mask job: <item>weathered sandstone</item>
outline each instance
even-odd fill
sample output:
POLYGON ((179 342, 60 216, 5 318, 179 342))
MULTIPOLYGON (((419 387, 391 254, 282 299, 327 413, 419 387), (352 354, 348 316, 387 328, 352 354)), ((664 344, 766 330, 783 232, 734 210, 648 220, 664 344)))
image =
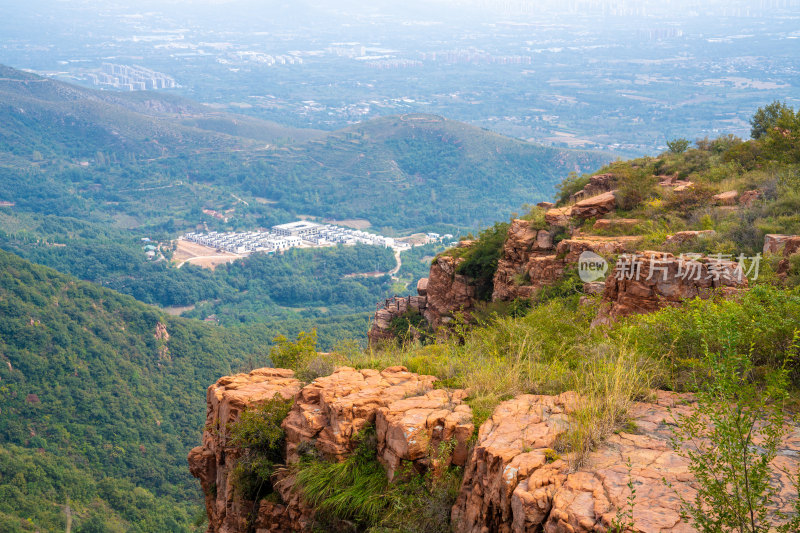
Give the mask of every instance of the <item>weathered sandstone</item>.
POLYGON ((735 205, 738 196, 738 192, 734 190, 728 191, 714 195, 712 198, 718 205, 726 206, 730 206, 735 205))
POLYGON ((600 216, 608 213, 614 210, 616 206, 616 202, 615 191, 609 191, 599 195, 587 198, 578 202, 572 206, 570 216, 579 220, 600 216))
POLYGON ((405 367, 397 366, 388 368, 380 372, 376 370, 357 370, 347 367, 338 368, 332 375, 320 378, 305 386, 296 396, 294 406, 282 425, 286 434, 286 457, 288 464, 299 460, 301 445, 312 446, 324 457, 330 460, 341 460, 351 453, 355 445, 355 436, 369 425, 374 423, 377 411, 394 401, 424 394, 430 391, 436 378, 432 376, 418 375, 407 371, 405 367))
MULTIPOLYGON (((277 396, 287 400, 294 397, 300 389, 300 384, 291 370, 263 368, 249 373, 223 377, 207 389, 207 416, 202 445, 191 449, 188 457, 190 472, 199 479, 205 495, 205 503, 210 525, 208 530, 213 533, 244 533, 247 529, 247 519, 252 509, 252 502, 243 501, 236 497, 231 472, 242 451, 229 445, 229 426, 237 421, 243 410, 277 396)), ((275 519, 280 521, 280 517, 276 515, 275 519)))
POLYGON ((404 463, 414 466, 416 470, 421 472, 430 467, 432 461, 447 461, 451 464, 462 466, 466 463, 469 440, 474 430, 471 408, 461 401, 466 397, 466 391, 460 390, 435 389, 423 395, 396 400, 377 410, 376 423, 378 457, 386 469, 389 480, 393 479, 404 463), (439 450, 440 446, 446 447, 452 442, 452 450, 439 450))
POLYGON ((775 254, 782 253, 787 241, 794 238, 799 237, 795 235, 771 234, 766 234, 763 249, 763 254, 775 254))
POLYGON ((464 259, 444 255, 440 255, 431 265, 430 272, 426 289, 427 295, 427 305, 423 314, 431 326, 435 329, 447 322, 453 313, 461 311, 468 312, 475 306, 475 289, 469 277, 457 273, 457 267, 464 259))
POLYGON ((716 259, 712 257, 685 258, 677 257, 665 252, 646 251, 638 254, 631 254, 621 257, 607 278, 603 298, 604 302, 595 320, 594 324, 607 323, 616 318, 633 314, 652 312, 669 305, 674 305, 694 297, 709 298, 716 289, 725 294, 730 294, 747 287, 747 280, 735 261, 716 259))
POLYGON ((665 241, 664 245, 678 245, 704 238, 709 238, 715 236, 716 232, 713 230, 699 230, 697 231, 681 231, 677 232, 673 235, 668 235, 665 241))

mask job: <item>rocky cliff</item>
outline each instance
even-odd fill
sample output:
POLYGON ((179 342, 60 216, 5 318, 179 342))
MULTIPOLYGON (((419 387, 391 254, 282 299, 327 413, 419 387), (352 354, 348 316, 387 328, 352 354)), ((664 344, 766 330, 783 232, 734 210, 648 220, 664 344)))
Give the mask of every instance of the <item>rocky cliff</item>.
MULTIPOLYGON (((734 260, 705 256, 677 257, 667 252, 640 249, 642 238, 636 235, 604 236, 596 233, 634 233, 641 220, 615 217, 618 179, 612 173, 593 175, 584 188, 571 196, 569 205, 557 208, 546 202, 541 221, 511 220, 492 280, 491 302, 534 298, 545 287, 556 285, 577 268, 582 254, 589 251, 608 263, 605 276, 583 285, 584 294, 601 294, 602 306, 595 324, 603 324, 634 313, 646 313, 696 297, 707 298, 714 294, 731 295, 747 287, 747 280, 734 260), (630 258, 635 258, 636 270, 628 269, 630 258), (593 234, 586 234, 587 220, 593 234)), ((420 313, 433 331, 441 331, 458 313, 469 319, 472 310, 481 305, 476 296, 475 280, 459 273, 459 266, 464 260, 459 249, 470 247, 474 241, 463 241, 456 250, 441 254, 432 263, 429 276, 419 282, 417 296, 389 299, 376 312, 369 334, 370 341, 374 343, 396 338, 391 326, 394 319, 411 311, 420 313)), ((764 253, 784 255, 777 268, 777 275, 787 277, 791 259, 800 249, 800 237, 770 234, 765 237, 764 253)), ((715 236, 714 230, 681 231, 667 237, 663 244, 664 250, 696 243, 715 236)), ((693 184, 672 176, 657 176, 659 187, 679 191, 690 190, 693 184)), ((748 191, 745 206, 759 196, 757 191, 748 191)), ((716 198, 720 210, 729 208, 728 203, 716 198)))
MULTIPOLYGON (((274 476, 275 497, 255 502, 241 500, 231 473, 241 452, 228 441, 229 428, 242 411, 276 395, 294 399, 294 406, 282 424, 286 434, 286 464, 296 463, 300 446, 313 448, 329 461, 342 461, 353 452, 353 437, 368 424, 377 427, 377 455, 390 481, 404 463, 423 473, 441 458, 434 452, 440 442, 451 441, 454 449, 447 460, 464 467, 462 485, 450 515, 454 532, 523 532, 574 533, 608 532, 619 513, 629 511, 630 486, 636 490, 629 531, 644 533, 694 531, 680 516, 680 496, 691 499, 696 489, 687 461, 670 446, 671 428, 676 418, 694 410, 693 396, 655 391, 652 401, 636 403, 629 413, 631 422, 590 453, 576 470, 568 454, 562 457, 555 451, 560 437, 570 428, 571 418, 582 399, 570 391, 557 396, 522 395, 501 403, 481 426, 474 441, 471 409, 463 402, 465 391, 434 388, 435 378, 412 373, 400 366, 379 371, 344 368, 302 387, 289 370, 266 368, 222 378, 208 389, 208 417, 202 445, 189 452, 191 474, 200 479, 205 494, 210 533, 283 532, 312 531, 315 510, 303 500, 288 467, 274 476)), ((779 503, 789 512, 793 487, 791 478, 797 474, 800 431, 794 428, 782 442, 775 464, 779 503)))

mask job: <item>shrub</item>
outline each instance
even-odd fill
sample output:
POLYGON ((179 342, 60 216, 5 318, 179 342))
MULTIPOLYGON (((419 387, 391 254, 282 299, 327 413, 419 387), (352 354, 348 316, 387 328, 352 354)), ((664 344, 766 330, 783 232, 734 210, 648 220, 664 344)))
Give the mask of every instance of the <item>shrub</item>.
MULTIPOLYGON (((300 379, 308 378, 309 367, 312 361, 318 357, 318 353, 316 349, 317 335, 315 328, 310 333, 300 332, 295 342, 291 342, 283 335, 276 336, 273 340, 274 343, 270 351, 270 359, 274 367, 291 369, 295 371, 300 379)), ((317 376, 309 376, 313 378, 317 376)))
POLYGON ((631 210, 639 206, 645 201, 655 197, 657 195, 655 188, 657 181, 654 175, 643 169, 632 169, 624 179, 620 180, 620 185, 616 194, 617 206, 620 210, 627 211, 631 210))
POLYGON ((680 154, 684 152, 688 149, 690 143, 687 139, 683 138, 678 138, 667 142, 667 146, 671 153, 680 154))
MULTIPOLYGON (((390 484, 383 467, 377 459, 375 432, 372 426, 357 435, 358 444, 353 454, 342 462, 327 462, 314 457, 304 456, 297 467, 296 480, 306 500, 317 509, 317 526, 329 531, 344 523, 359 530, 419 533, 446 533, 450 531, 449 514, 458 492, 461 478, 461 469, 440 467, 431 469, 421 476, 409 467, 398 472, 398 480, 390 484)), ((430 450, 434 456, 449 453, 446 445, 439 450, 430 450)), ((449 463, 449 457, 439 457, 435 463, 442 465, 449 463)))
POLYGON ((489 301, 493 290, 493 277, 498 265, 498 261, 501 256, 510 223, 498 223, 481 232, 477 241, 462 254, 464 261, 458 265, 457 272, 471 278, 476 288, 476 296, 477 300, 489 301))
MULTIPOLYGON (((787 398, 788 372, 785 364, 767 376, 765 387, 753 378, 752 358, 730 350, 720 353, 705 351, 705 361, 712 374, 709 383, 698 395, 698 407, 693 413, 678 419, 672 437, 672 449, 689 461, 689 469, 697 482, 697 495, 691 502, 680 494, 683 518, 691 521, 697 530, 706 533, 724 532, 753 533, 774 531, 789 533, 800 529, 800 498, 794 498, 794 516, 775 529, 770 519, 786 518, 775 505, 780 489, 771 482, 774 473, 772 464, 782 440, 790 429, 784 422, 783 406, 787 398)), ((795 480, 795 493, 800 487, 799 480, 795 480)))
POLYGON ((281 424, 292 407, 292 401, 284 399, 277 395, 273 398, 255 406, 245 410, 237 421, 229 427, 230 445, 241 448, 244 452, 237 462, 233 470, 235 486, 245 500, 257 501, 273 492, 271 477, 276 466, 284 462, 283 452, 285 437, 281 424))
POLYGON ((432 337, 430 325, 420 312, 409 308, 406 312, 393 318, 390 324, 390 331, 394 337, 402 344, 404 344, 419 340, 423 342, 429 341, 432 337))
POLYGON ((572 171, 557 187, 557 195, 556 200, 557 204, 564 204, 568 202, 571 195, 581 190, 589 183, 590 177, 588 174, 580 175, 572 171))

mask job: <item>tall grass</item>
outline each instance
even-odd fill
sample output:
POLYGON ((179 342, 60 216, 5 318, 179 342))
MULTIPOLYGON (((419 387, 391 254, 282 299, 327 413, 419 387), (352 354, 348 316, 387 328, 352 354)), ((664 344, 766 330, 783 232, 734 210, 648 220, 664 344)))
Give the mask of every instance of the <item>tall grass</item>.
POLYGON ((626 421, 625 413, 632 402, 647 395, 652 387, 658 383, 661 375, 659 360, 644 356, 630 338, 610 340, 603 330, 589 327, 595 310, 591 307, 577 306, 569 299, 554 299, 534 308, 523 318, 493 317, 485 323, 466 331, 463 338, 452 338, 433 345, 388 346, 383 349, 349 353, 348 360, 356 367, 382 368, 393 365, 404 365, 414 372, 436 375, 443 386, 467 389, 476 425, 480 425, 500 402, 521 394, 556 394, 570 390, 577 391, 583 400, 568 436, 568 447, 580 461, 592 447, 626 421))

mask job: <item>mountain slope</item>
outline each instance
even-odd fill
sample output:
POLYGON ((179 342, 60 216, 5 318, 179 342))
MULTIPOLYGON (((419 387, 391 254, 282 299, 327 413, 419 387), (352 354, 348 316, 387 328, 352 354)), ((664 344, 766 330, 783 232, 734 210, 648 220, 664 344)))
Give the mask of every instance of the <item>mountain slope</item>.
POLYGON ((203 105, 183 98, 151 92, 143 93, 123 93, 93 90, 45 78, 0 65, 0 152, 14 155, 22 160, 32 158, 34 151, 40 152, 36 159, 61 156, 69 158, 94 158, 98 151, 119 156, 134 154, 140 158, 157 157, 172 153, 202 149, 238 149, 257 146, 256 142, 292 139, 304 140, 320 136, 321 132, 280 126, 272 122, 214 111, 203 105))
MULTIPOLYGON (((268 198, 290 211, 334 218, 366 217, 373 225, 406 228, 443 223, 464 227, 474 227, 494 221, 499 213, 508 213, 523 203, 550 199, 556 185, 568 172, 593 169, 609 160, 606 154, 548 148, 499 135, 477 127, 431 115, 403 115, 378 118, 331 134, 324 138, 270 152, 241 156, 247 169, 236 178, 251 194, 268 198)), ((230 159, 221 162, 212 155, 201 156, 204 169, 196 174, 197 179, 206 179, 204 174, 220 175, 229 165, 230 159)))
POLYGON ((7 166, 9 178, 0 177, 2 200, 30 206, 30 195, 49 196, 63 200, 55 212, 86 202, 79 211, 137 216, 147 210, 149 220, 173 214, 176 195, 182 207, 198 194, 205 197, 193 208, 213 207, 211 198, 236 194, 266 199, 272 203, 258 207, 248 200, 249 211, 306 214, 336 219, 366 218, 376 227, 409 230, 444 224, 468 229, 493 222, 499 213, 508 214, 522 203, 550 199, 555 185, 570 171, 587 171, 609 161, 609 155, 592 152, 547 148, 496 134, 484 129, 432 115, 407 115, 383 117, 330 133, 284 127, 251 117, 209 111, 209 107, 185 99, 153 92, 125 93, 91 90, 0 66, 0 166, 7 166), (196 183, 224 189, 221 194, 187 190, 196 183))
POLYGON ((185 470, 185 454, 203 424, 203 398, 206 385, 249 358, 266 362, 263 333, 214 327, 195 321, 172 318, 131 298, 30 263, 8 253, 0 252, 0 465, 0 531, 64 531, 66 524, 65 505, 70 505, 77 529, 93 522, 104 522, 110 531, 188 531, 198 496, 185 470))

